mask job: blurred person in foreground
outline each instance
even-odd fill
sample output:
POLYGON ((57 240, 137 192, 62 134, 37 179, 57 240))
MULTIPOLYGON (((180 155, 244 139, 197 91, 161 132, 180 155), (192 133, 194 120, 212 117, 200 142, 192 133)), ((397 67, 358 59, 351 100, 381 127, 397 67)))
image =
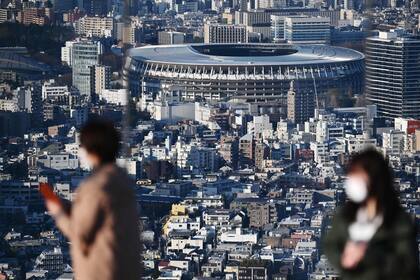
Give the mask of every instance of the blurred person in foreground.
POLYGON ((393 185, 393 176, 392 171, 385 158, 378 152, 374 150, 367 150, 354 156, 349 163, 347 173, 347 179, 345 183, 345 191, 349 200, 342 208, 338 210, 333 220, 332 227, 325 240, 325 252, 331 264, 338 269, 343 279, 357 279, 361 280, 368 279, 394 280, 401 279, 409 280, 420 279, 419 274, 418 251, 416 240, 416 231, 413 223, 409 215, 405 213, 399 201, 397 193, 393 185))
POLYGON ((87 165, 91 168, 92 174, 80 184, 70 211, 66 211, 60 204, 47 201, 46 205, 49 212, 55 220, 58 227, 71 243, 71 253, 75 280, 109 280, 113 279, 136 280, 140 279, 140 252, 138 218, 134 193, 131 187, 132 183, 125 171, 117 166, 115 162, 118 153, 120 138, 119 134, 111 123, 97 120, 88 123, 81 129, 79 158, 82 164, 87 165))

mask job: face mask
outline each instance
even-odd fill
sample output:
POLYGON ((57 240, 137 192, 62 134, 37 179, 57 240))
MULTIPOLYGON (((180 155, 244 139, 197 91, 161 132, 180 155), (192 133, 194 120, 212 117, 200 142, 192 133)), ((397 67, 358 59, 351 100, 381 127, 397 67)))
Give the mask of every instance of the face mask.
POLYGON ((352 201, 356 203, 360 203, 364 201, 367 198, 368 194, 368 190, 366 181, 362 178, 357 176, 349 176, 345 182, 345 191, 347 195, 348 198, 352 201))
POLYGON ((93 165, 89 159, 87 151, 82 147, 80 147, 78 152, 78 156, 80 164, 80 166, 82 169, 86 169, 91 170, 93 167, 93 165))

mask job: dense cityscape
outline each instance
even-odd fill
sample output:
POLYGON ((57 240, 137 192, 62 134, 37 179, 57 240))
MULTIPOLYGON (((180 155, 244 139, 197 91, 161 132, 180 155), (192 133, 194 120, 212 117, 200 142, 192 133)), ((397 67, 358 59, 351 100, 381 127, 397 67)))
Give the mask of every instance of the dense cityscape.
POLYGON ((114 122, 124 138, 117 163, 126 170, 135 183, 135 192, 138 205, 142 246, 143 279, 311 280, 340 279, 339 272, 330 264, 323 250, 323 240, 336 210, 346 199, 343 186, 346 175, 346 165, 352 155, 368 148, 379 150, 387 157, 395 173, 395 185, 402 205, 419 227, 420 220, 420 1, 384 0, 78 0, 0 0, 0 280, 74 279, 68 241, 58 230, 46 209, 38 186, 47 181, 61 198, 72 201, 78 185, 91 171, 78 160, 80 128, 90 119, 101 118, 114 122))

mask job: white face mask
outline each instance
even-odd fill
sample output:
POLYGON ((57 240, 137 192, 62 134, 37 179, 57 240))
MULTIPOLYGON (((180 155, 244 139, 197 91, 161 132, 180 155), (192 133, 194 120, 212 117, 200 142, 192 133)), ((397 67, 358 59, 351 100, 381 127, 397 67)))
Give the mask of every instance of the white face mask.
POLYGON ((367 198, 368 194, 368 189, 366 181, 362 178, 358 176, 349 176, 345 182, 345 191, 347 195, 348 198, 352 201, 356 203, 360 203, 364 201, 367 198))
POLYGON ((81 147, 80 147, 78 152, 78 156, 80 164, 80 167, 83 169, 91 170, 93 168, 93 164, 89 159, 88 154, 85 148, 81 147))

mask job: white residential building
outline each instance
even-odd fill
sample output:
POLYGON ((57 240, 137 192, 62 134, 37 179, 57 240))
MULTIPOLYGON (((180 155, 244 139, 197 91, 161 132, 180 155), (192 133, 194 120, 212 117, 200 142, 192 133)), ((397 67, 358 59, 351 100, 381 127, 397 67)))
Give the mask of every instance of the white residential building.
POLYGON ((127 91, 124 89, 103 89, 100 95, 99 95, 101 100, 105 101, 109 104, 112 104, 121 106, 125 106, 128 104, 128 100, 127 91))
POLYGON ((288 43, 296 43, 303 44, 301 43, 314 44, 328 44, 330 41, 330 18, 324 17, 314 17, 302 16, 298 17, 295 16, 291 17, 285 17, 285 27, 284 36, 288 43))
POLYGON ((258 238, 258 233, 246 232, 241 228, 237 228, 233 231, 223 232, 220 236, 220 240, 221 242, 230 243, 246 243, 257 244, 258 238))

